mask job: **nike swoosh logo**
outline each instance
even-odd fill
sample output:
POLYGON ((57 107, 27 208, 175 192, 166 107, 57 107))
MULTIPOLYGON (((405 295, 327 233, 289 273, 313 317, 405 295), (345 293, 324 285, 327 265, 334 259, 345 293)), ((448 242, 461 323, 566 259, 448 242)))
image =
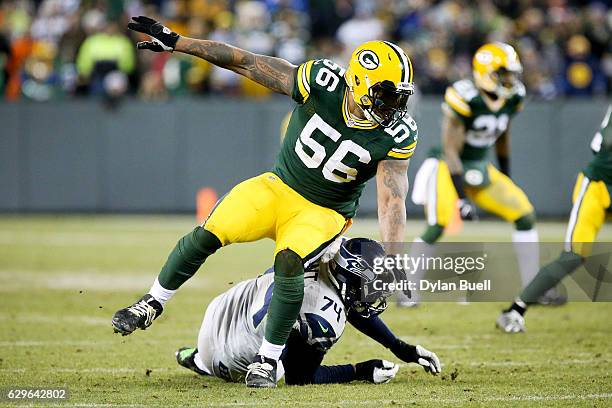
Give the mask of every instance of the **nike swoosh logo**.
POLYGON ((329 329, 324 327, 321 323, 322 322, 317 321, 318 324, 321 329, 321 330, 324 334, 328 333, 329 329))

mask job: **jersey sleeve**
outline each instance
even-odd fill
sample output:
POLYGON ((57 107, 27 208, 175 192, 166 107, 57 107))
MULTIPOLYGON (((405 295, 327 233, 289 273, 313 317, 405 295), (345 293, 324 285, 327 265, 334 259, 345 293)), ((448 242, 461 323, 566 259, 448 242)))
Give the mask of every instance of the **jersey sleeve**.
POLYGON ((310 96, 311 92, 310 81, 311 83, 311 73, 313 65, 315 61, 311 60, 306 62, 299 65, 297 70, 292 93, 292 97, 297 103, 302 104, 306 102, 310 96))
POLYGON ((304 341, 310 346, 312 346, 319 350, 325 351, 329 350, 338 339, 342 333, 337 332, 337 327, 324 317, 315 313, 303 313, 299 315, 296 327, 304 341))
POLYGON ((600 153, 602 150, 607 152, 612 151, 612 121, 610 120, 612 115, 612 105, 609 105, 606 113, 598 131, 593 138, 590 145, 591 149, 594 154, 600 153))
POLYGON ((406 160, 412 157, 412 156, 416 150, 418 139, 418 130, 417 125, 413 118, 409 115, 405 115, 404 118, 391 128, 386 128, 384 131, 393 137, 393 145, 389 151, 388 151, 386 159, 391 160, 406 160))
POLYGON ((346 317, 343 305, 339 297, 323 278, 320 277, 316 279, 308 279, 305 282, 304 297, 300 313, 294 328, 298 330, 301 336, 306 342, 309 345, 325 351, 332 347, 341 336, 344 330, 346 323, 346 317))

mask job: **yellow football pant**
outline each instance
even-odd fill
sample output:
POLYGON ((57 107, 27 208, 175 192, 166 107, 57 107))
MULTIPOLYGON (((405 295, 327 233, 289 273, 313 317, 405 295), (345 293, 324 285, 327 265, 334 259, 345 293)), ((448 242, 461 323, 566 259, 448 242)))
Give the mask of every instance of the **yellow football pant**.
POLYGON ((276 245, 274 255, 284 249, 291 249, 303 259, 305 266, 317 259, 332 241, 351 225, 351 221, 334 210, 310 202, 284 183, 280 178, 271 171, 239 183, 225 196, 217 204, 202 227, 217 236, 223 246, 234 243, 255 241, 264 238, 275 239, 276 245))
MULTIPOLYGON (((524 216, 531 214, 534 210, 526 195, 511 179, 490 164, 487 167, 490 183, 485 187, 466 187, 465 191, 468 198, 481 208, 500 217, 506 221, 513 222, 524 216)), ((425 207, 428 225, 434 225, 447 226, 450 222, 456 208, 458 197, 451 178, 450 172, 445 161, 439 160, 435 176, 431 180, 431 184, 427 187, 428 192, 427 203, 425 207)))
POLYGON ((582 172, 578 174, 572 197, 573 204, 567 229, 565 239, 566 250, 571 251, 582 256, 588 256, 591 250, 591 245, 604 222, 606 218, 606 212, 611 204, 610 196, 606 184, 602 181, 595 181, 588 179, 582 172))

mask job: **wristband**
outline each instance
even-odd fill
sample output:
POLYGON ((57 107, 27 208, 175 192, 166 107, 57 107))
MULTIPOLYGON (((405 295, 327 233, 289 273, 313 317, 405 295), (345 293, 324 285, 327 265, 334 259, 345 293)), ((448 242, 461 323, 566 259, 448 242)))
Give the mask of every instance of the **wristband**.
POLYGON ((463 175, 461 174, 451 174, 451 178, 456 191, 459 198, 463 200, 466 199, 466 195, 464 190, 463 181, 463 175))

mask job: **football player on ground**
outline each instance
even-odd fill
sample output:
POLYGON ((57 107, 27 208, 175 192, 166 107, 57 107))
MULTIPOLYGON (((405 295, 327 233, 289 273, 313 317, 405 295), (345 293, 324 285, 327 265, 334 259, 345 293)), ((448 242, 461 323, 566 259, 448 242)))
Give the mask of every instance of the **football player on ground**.
POLYGON ((611 208, 610 193, 612 189, 612 123, 610 119, 612 114, 612 105, 610 105, 599 130, 591 141, 591 146, 594 156, 584 170, 579 173, 573 192, 573 205, 565 237, 565 249, 557 259, 541 268, 537 275, 521 293, 507 310, 503 311, 497 320, 497 327, 507 333, 525 332, 525 322, 524 315, 528 307, 536 302, 541 295, 557 285, 563 278, 571 273, 584 263, 585 257, 589 255, 593 243, 611 208))
MULTIPOLYGON (((389 382, 396 374, 400 367, 392 362, 376 359, 358 363, 330 366, 321 365, 324 355, 342 336, 347 321, 359 330, 392 351, 401 361, 419 364, 434 375, 440 372, 441 366, 437 355, 419 346, 410 345, 395 336, 378 315, 386 309, 386 299, 391 293, 376 285, 385 282, 374 270, 374 258, 385 256, 385 251, 378 242, 363 238, 344 240, 332 260, 327 260, 325 254, 319 262, 313 263, 305 272, 304 300, 299 313, 277 367, 277 381, 284 375, 286 384, 291 385, 334 383, 343 383, 358 380, 380 383, 389 382)), ((182 348, 177 351, 176 357, 179 364, 202 375, 210 375, 234 382, 243 382, 249 363, 257 353, 264 334, 264 326, 274 286, 273 267, 264 274, 238 284, 213 300, 207 308, 198 338, 197 348, 182 348)))
MULTIPOLYGON (((424 205, 428 225, 424 233, 416 239, 412 249, 412 256, 431 255, 434 251, 434 244, 441 238, 445 228, 450 224, 458 206, 461 219, 470 220, 476 218, 475 205, 512 223, 516 227, 512 237, 515 247, 522 281, 524 286, 536 275, 538 268, 539 252, 537 244, 524 244, 538 242, 534 209, 524 192, 510 179, 509 152, 509 133, 510 121, 522 108, 525 89, 519 78, 523 68, 513 47, 504 43, 488 43, 479 48, 473 58, 473 80, 467 79, 461 80, 448 87, 444 96, 442 132, 442 150, 424 162, 417 175, 412 196, 415 203, 424 205), (500 170, 489 161, 489 152, 494 145, 500 170)), ((412 300, 400 299, 399 306, 413 306, 418 296, 414 296, 412 300)), ((426 272, 422 269, 415 272, 415 279, 420 280, 426 272)))
POLYGON ((350 225, 366 182, 376 175, 379 221, 382 239, 386 242, 401 242, 404 236, 406 219, 405 200, 408 188, 407 167, 417 143, 417 127, 413 119, 406 114, 406 103, 413 90, 413 73, 410 60, 400 48, 390 42, 372 41, 355 48, 347 70, 328 60, 307 61, 297 67, 282 59, 256 54, 219 42, 182 37, 153 19, 135 16, 128 28, 151 36, 151 40, 138 43, 137 48, 160 52, 182 52, 202 58, 211 63, 243 75, 279 93, 291 96, 297 103, 290 120, 285 138, 273 170, 238 184, 219 201, 206 221, 178 241, 149 292, 133 304, 115 313, 112 322, 115 330, 125 335, 138 328, 145 329, 162 313, 164 305, 180 286, 194 274, 209 256, 222 247, 234 243, 270 238, 275 240, 274 263, 275 284, 270 303, 263 342, 251 365, 245 381, 249 387, 275 387, 276 365, 300 309, 304 294, 304 269, 317 260, 324 249, 350 225))

